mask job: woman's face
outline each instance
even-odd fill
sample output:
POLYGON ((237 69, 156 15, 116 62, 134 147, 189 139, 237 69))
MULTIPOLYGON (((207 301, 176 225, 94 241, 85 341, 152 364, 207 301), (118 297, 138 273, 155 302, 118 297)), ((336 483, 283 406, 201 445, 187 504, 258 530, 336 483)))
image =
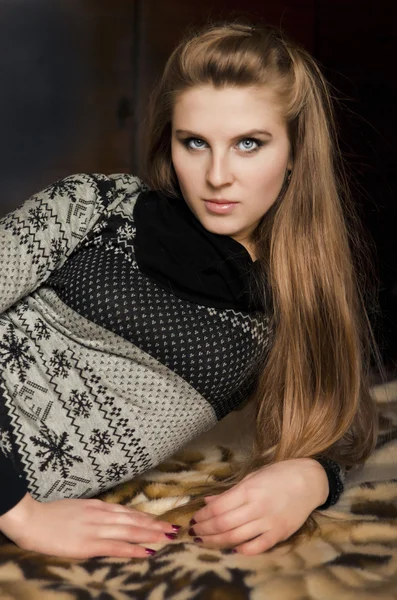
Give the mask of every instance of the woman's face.
POLYGON ((180 94, 175 104, 172 119, 172 160, 184 199, 193 213, 205 228, 214 233, 230 236, 249 248, 252 234, 260 220, 276 200, 281 189, 287 170, 291 168, 289 143, 286 126, 279 108, 267 87, 228 87, 217 89, 211 85, 193 87, 180 94))

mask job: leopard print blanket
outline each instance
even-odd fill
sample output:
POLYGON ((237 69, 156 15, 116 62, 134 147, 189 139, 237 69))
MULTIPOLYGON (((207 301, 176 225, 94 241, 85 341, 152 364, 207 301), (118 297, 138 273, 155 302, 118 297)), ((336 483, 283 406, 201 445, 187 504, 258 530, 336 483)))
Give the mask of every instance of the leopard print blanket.
MULTIPOLYGON (((99 558, 83 560, 70 560, 40 555, 22 550, 2 537, 0 541, 0 600, 131 600, 205 600, 241 599, 264 600, 367 600, 396 600, 397 594, 397 380, 384 385, 372 388, 379 407, 380 431, 377 448, 362 468, 348 474, 344 493, 337 505, 323 512, 336 518, 319 521, 319 530, 311 537, 276 546, 267 552, 253 557, 205 548, 194 544, 187 533, 190 514, 177 521, 183 528, 178 540, 162 545, 152 545, 157 551, 155 556, 145 559, 121 559, 99 558)), ((235 462, 242 459, 250 425, 243 430, 241 424, 248 421, 239 411, 228 416, 213 429, 158 467, 128 483, 115 488, 102 497, 107 501, 122 503, 158 515, 187 502, 186 485, 207 480, 208 476, 220 479, 229 474, 235 462)))

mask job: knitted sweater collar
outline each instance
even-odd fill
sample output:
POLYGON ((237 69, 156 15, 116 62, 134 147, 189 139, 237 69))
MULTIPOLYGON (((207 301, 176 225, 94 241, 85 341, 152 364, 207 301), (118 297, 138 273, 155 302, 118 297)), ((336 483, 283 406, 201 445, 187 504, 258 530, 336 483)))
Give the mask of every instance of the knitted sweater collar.
POLYGON ((144 191, 139 195, 134 208, 134 219, 136 227, 135 248, 135 255, 140 270, 179 297, 198 304, 219 308, 230 308, 250 312, 260 309, 251 300, 250 285, 257 266, 244 246, 229 236, 212 233, 205 229, 190 209, 182 197, 173 198, 157 191, 144 191))

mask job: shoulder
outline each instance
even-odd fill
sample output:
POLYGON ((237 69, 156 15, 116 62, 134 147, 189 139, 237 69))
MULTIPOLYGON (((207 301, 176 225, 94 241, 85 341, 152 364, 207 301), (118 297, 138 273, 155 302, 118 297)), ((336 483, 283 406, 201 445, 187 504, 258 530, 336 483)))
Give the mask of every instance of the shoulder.
POLYGON ((138 176, 123 173, 125 174, 113 174, 108 176, 110 181, 112 181, 114 186, 113 197, 111 209, 113 214, 119 214, 125 217, 131 217, 137 200, 139 196, 142 192, 146 192, 149 188, 138 176))
POLYGON ((134 195, 148 189, 148 186, 144 183, 142 179, 135 175, 130 174, 126 173, 115 173, 107 176, 108 179, 113 182, 117 190, 123 190, 127 194, 134 195))
POLYGON ((39 213, 44 218, 55 220, 58 225, 67 226, 73 231, 73 235, 81 236, 91 230, 102 217, 108 218, 114 214, 131 214, 140 192, 148 188, 139 177, 130 174, 122 173, 107 175, 100 173, 74 173, 56 181, 31 197, 23 208, 29 219, 32 212, 39 213))
POLYGON ((35 195, 36 199, 39 196, 48 198, 52 200, 59 199, 67 199, 73 202, 84 201, 94 201, 106 207, 115 204, 128 197, 129 198, 139 195, 140 191, 146 190, 148 188, 139 177, 130 174, 122 173, 107 175, 100 173, 75 173, 58 180, 48 186, 40 192, 35 195))

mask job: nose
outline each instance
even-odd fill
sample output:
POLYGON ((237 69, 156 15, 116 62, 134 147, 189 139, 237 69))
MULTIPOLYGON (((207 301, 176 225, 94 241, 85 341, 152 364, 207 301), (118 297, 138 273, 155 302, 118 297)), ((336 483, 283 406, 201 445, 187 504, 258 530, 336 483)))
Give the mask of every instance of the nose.
POLYGON ((212 152, 209 159, 209 163, 207 169, 206 178, 207 182, 211 187, 216 188, 231 184, 233 180, 233 176, 228 155, 212 152))

